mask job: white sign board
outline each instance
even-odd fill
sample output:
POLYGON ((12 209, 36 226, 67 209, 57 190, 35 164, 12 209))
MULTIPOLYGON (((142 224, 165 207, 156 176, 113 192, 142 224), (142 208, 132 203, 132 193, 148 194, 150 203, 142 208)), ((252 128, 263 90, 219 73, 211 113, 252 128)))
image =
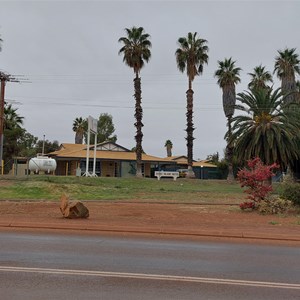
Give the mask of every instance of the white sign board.
POLYGON ((93 118, 94 117, 89 116, 88 119, 88 127, 92 133, 97 133, 98 120, 93 118))

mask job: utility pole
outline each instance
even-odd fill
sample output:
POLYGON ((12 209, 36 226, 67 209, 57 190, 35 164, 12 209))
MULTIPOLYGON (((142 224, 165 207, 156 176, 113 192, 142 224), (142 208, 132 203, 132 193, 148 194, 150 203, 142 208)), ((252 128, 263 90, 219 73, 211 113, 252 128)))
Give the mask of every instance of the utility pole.
POLYGON ((45 144, 45 135, 43 135, 43 139, 42 152, 42 156, 44 156, 45 144))
POLYGON ((4 138, 3 134, 4 128, 4 104, 5 86, 7 78, 6 74, 0 73, 1 86, 0 99, 0 175, 3 175, 3 146, 4 138))
POLYGON ((5 91, 5 86, 7 81, 19 82, 18 81, 18 80, 11 76, 11 75, 0 72, 0 80, 1 84, 0 93, 0 175, 3 175, 3 152, 4 132, 4 117, 5 91))

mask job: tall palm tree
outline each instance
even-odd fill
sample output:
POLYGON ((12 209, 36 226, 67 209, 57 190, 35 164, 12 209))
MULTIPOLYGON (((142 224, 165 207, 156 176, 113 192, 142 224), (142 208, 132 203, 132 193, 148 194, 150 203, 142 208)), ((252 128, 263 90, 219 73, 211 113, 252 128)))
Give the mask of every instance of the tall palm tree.
POLYGON ((193 133, 194 129, 193 118, 193 96, 192 83, 195 77, 203 73, 203 65, 208 63, 208 51, 207 40, 203 39, 197 37, 197 32, 193 33, 189 32, 187 37, 179 37, 178 42, 179 48, 175 51, 177 65, 178 69, 183 73, 186 71, 188 78, 187 102, 187 111, 186 115, 187 119, 187 127, 186 129, 187 135, 186 139, 187 143, 188 171, 187 176, 189 178, 194 178, 195 176, 192 168, 193 160, 193 139, 194 141, 193 133))
POLYGON ((278 55, 275 60, 275 65, 274 72, 281 81, 281 88, 283 94, 289 94, 285 100, 287 103, 294 102, 296 97, 294 92, 296 88, 296 77, 295 79, 296 74, 300 74, 300 64, 299 55, 295 52, 297 48, 293 48, 289 49, 287 48, 282 51, 278 50, 278 55))
POLYGON ((83 117, 78 117, 80 118, 76 118, 73 122, 73 130, 75 133, 75 144, 82 144, 83 142, 83 138, 85 133, 87 129, 87 120, 82 118, 83 117))
POLYGON ((222 89, 223 93, 223 109, 228 122, 227 121, 228 131, 228 136, 226 150, 225 154, 228 165, 229 170, 227 180, 234 180, 233 169, 233 150, 234 152, 233 144, 229 143, 231 135, 231 120, 233 116, 234 112, 234 108, 236 101, 236 92, 235 87, 240 81, 240 74, 241 68, 235 66, 235 61, 232 60, 232 58, 226 59, 225 57, 224 61, 218 61, 219 67, 214 76, 218 79, 217 82, 222 89))
POLYGON ((173 145, 172 141, 168 139, 167 141, 166 139, 165 145, 167 152, 167 157, 171 157, 172 155, 172 151, 173 145))
MULTIPOLYGON (((291 109, 295 111, 299 111, 300 109, 300 80, 296 81, 295 92, 295 99, 294 97, 295 104, 291 105, 291 109)), ((291 179, 296 179, 296 173, 298 173, 300 168, 300 158, 299 160, 290 165, 287 171, 287 175, 290 175, 291 179)), ((300 152, 300 135, 298 135, 297 139, 298 147, 298 148, 300 152)), ((298 117, 297 115, 296 117, 298 117)))
POLYGON ((253 73, 249 73, 247 74, 251 76, 251 80, 247 87, 250 89, 257 89, 264 88, 262 89, 270 88, 268 85, 268 83, 273 83, 273 81, 271 73, 269 71, 265 70, 265 66, 259 65, 254 68, 253 73))
POLYGON ((144 32, 144 27, 133 27, 130 29, 126 28, 125 30, 127 35, 126 37, 122 37, 118 40, 124 45, 119 51, 119 55, 123 53, 123 62, 131 68, 133 69, 135 75, 134 82, 134 86, 135 94, 134 92, 135 104, 135 115, 136 123, 135 121, 136 133, 135 137, 136 143, 136 158, 137 168, 136 177, 142 177, 142 154, 143 150, 142 145, 142 141, 143 137, 142 128, 144 126, 142 122, 143 112, 141 104, 142 97, 141 96, 141 79, 139 75, 142 68, 145 64, 145 62, 149 62, 151 55, 150 47, 151 49, 150 35, 144 32))
POLYGON ((239 93, 237 99, 241 104, 235 107, 244 113, 232 118, 232 129, 231 142, 235 144, 235 153, 239 163, 253 158, 258 157, 266 164, 278 163, 282 169, 299 157, 299 153, 297 145, 297 140, 296 136, 299 135, 299 126, 300 124, 298 112, 293 110, 288 110, 282 109, 287 105, 285 101, 286 95, 282 94, 280 88, 273 91, 269 89, 252 90, 249 92, 239 93))

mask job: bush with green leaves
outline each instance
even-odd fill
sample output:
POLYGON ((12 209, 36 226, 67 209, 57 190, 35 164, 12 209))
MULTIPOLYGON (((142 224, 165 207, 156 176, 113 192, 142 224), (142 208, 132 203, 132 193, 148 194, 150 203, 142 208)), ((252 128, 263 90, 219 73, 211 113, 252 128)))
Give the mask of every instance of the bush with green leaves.
POLYGON ((280 198, 273 198, 275 199, 261 200, 258 206, 258 211, 263 214, 282 214, 287 212, 291 209, 293 205, 292 201, 286 199, 280 198))
POLYGON ((298 183, 285 183, 282 185, 282 189, 280 193, 280 196, 284 199, 292 201, 293 204, 296 205, 300 206, 300 184, 298 183))

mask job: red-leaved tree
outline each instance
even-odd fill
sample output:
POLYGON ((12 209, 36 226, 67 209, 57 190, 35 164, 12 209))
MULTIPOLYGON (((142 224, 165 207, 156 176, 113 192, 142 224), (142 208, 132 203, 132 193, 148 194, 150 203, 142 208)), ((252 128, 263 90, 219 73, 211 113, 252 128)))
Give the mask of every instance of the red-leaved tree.
MULTIPOLYGON (((275 163, 271 165, 264 165, 260 158, 255 158, 255 159, 247 161, 247 168, 244 168, 238 172, 237 176, 242 188, 243 187, 247 187, 247 189, 243 191, 248 194, 247 198, 257 204, 262 200, 264 200, 268 194, 272 191, 272 187, 270 183, 270 179, 274 174, 274 170, 280 167, 275 163)), ((242 203, 241 206, 242 209, 242 203)))

